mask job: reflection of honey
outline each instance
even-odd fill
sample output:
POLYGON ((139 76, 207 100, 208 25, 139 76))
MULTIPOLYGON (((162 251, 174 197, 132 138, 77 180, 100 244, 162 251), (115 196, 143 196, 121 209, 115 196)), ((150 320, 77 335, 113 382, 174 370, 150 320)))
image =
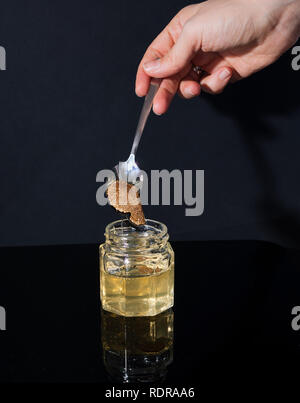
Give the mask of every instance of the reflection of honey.
POLYGON ((164 378, 166 374, 168 365, 173 361, 173 313, 171 309, 158 315, 150 317, 127 317, 121 316, 102 310, 101 318, 103 357, 105 367, 112 381, 131 382, 149 382, 158 381, 164 378))
MULTIPOLYGON (((105 263, 103 257, 103 244, 100 248, 101 258, 101 267, 100 272, 101 278, 100 282, 101 288, 101 299, 103 309, 120 315, 131 316, 152 316, 162 312, 173 306, 174 290, 174 262, 172 257, 166 268, 165 263, 160 267, 158 260, 154 266, 149 268, 150 265, 136 264, 131 267, 126 267, 126 270, 121 267, 117 270, 111 269, 109 263, 105 263)), ((171 256, 173 256, 173 252, 170 246, 168 248, 171 256)))

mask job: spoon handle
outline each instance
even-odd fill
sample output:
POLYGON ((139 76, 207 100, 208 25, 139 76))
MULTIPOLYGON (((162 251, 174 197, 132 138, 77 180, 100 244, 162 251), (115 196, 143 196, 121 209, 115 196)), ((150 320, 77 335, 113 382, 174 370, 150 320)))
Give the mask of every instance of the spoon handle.
POLYGON ((134 154, 135 156, 142 134, 152 106, 154 98, 159 88, 159 87, 161 80, 156 79, 152 79, 150 83, 150 87, 148 92, 145 98, 142 110, 140 114, 140 115, 137 127, 134 140, 130 154, 134 154))

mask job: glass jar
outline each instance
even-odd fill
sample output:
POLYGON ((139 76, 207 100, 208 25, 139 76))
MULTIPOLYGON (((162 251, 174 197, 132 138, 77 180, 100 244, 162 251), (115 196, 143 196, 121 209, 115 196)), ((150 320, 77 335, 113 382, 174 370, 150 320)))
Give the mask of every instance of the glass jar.
POLYGON ((174 253, 168 241, 169 237, 166 226, 158 221, 146 220, 146 224, 141 229, 132 227, 128 220, 120 220, 107 225, 105 232, 106 242, 100 246, 100 294, 103 309, 124 316, 154 316, 172 307, 174 302, 174 253))

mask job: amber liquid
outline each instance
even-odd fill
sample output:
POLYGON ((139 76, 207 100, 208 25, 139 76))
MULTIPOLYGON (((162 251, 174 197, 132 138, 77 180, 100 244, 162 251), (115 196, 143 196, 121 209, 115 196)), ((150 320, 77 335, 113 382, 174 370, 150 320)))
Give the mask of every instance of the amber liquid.
POLYGON ((129 316, 154 316, 172 307, 174 296, 174 263, 172 261, 167 269, 162 270, 158 267, 154 268, 146 267, 142 265, 135 267, 124 274, 109 272, 104 269, 103 261, 101 261, 101 270, 100 268, 101 277, 100 281, 102 305, 103 309, 120 315, 129 316))

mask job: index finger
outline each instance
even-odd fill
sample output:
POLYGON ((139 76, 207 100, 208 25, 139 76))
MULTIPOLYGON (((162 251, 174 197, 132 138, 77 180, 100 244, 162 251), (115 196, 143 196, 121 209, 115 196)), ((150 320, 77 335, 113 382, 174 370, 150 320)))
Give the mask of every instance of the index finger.
POLYGON ((138 67, 136 78, 135 89, 137 95, 141 97, 146 95, 148 91, 151 77, 144 72, 143 66, 146 62, 160 58, 167 54, 174 44, 175 42, 174 33, 172 27, 173 19, 155 39, 150 45, 146 51, 138 67))

